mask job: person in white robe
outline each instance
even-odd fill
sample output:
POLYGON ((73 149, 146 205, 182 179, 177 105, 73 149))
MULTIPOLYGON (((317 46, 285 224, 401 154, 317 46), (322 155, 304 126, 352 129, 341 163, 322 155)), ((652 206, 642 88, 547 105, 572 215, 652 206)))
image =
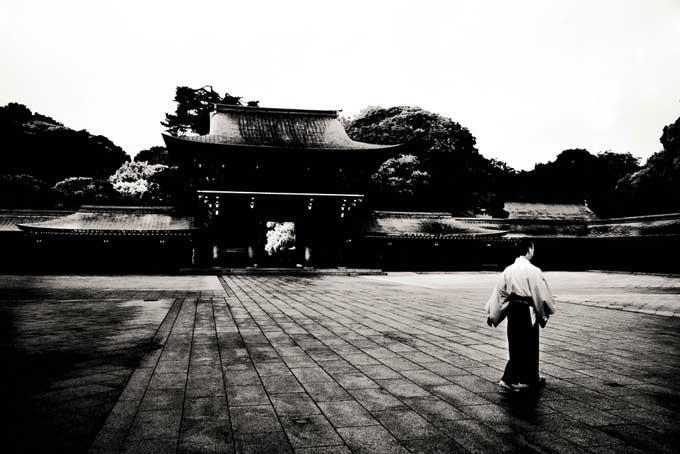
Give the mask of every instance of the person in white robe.
POLYGON ((534 243, 527 239, 520 239, 518 246, 518 256, 515 261, 503 271, 486 305, 487 325, 496 327, 506 318, 508 319, 507 328, 509 359, 499 385, 506 390, 517 391, 539 386, 546 381, 539 374, 539 327, 545 327, 550 316, 555 313, 555 303, 549 287, 540 269, 531 263, 535 249, 534 243))

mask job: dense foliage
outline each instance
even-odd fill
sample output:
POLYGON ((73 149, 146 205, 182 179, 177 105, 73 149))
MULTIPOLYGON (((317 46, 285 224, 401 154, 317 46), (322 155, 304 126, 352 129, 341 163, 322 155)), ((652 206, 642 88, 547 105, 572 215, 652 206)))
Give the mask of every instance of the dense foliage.
POLYGON ((601 216, 612 216, 626 214, 628 208, 617 199, 615 192, 618 181, 625 176, 639 169, 638 159, 627 153, 621 154, 606 152, 595 155, 584 149, 569 149, 562 152, 551 162, 537 164, 532 171, 518 173, 512 179, 512 184, 506 194, 506 199, 517 201, 534 201, 564 203, 586 203, 601 216))
POLYGON ((55 195, 51 189, 49 184, 31 175, 21 174, 0 174, 0 208, 50 208, 55 201, 55 195))
POLYGON ((108 180, 96 179, 89 177, 71 177, 57 183, 53 188, 60 208, 77 208, 82 205, 114 205, 121 202, 120 194, 114 189, 112 184, 108 180))
POLYGON ((637 171, 626 176, 618 183, 617 194, 631 212, 645 214, 652 213, 675 212, 680 211, 680 117, 675 122, 664 127, 660 141, 664 148, 650 157, 644 167, 637 171))
MULTIPOLYGON (((226 92, 224 96, 221 96, 214 90, 212 86, 209 85, 196 89, 184 86, 177 86, 174 100, 176 104, 176 108, 174 113, 165 113, 165 120, 161 124, 166 128, 168 132, 174 135, 180 135, 191 133, 203 135, 209 133, 210 114, 216 103, 231 105, 243 105, 241 101, 242 97, 237 96, 233 96, 226 92)), ((248 101, 247 106, 258 106, 258 101, 248 101)))
POLYGON ((417 157, 409 154, 403 154, 395 158, 391 158, 385 161, 371 178, 376 200, 381 206, 397 208, 407 206, 421 198, 427 189, 430 182, 430 176, 422 167, 417 157))
POLYGON ((155 200, 159 198, 160 188, 158 184, 151 179, 154 175, 167 169, 167 166, 160 164, 149 164, 143 161, 126 162, 112 175, 108 179, 114 190, 118 192, 122 198, 134 201, 155 200))
POLYGON ((401 209, 432 209, 450 211, 462 215, 485 213, 503 217, 502 205, 504 201, 549 202, 558 203, 586 203, 602 217, 667 211, 680 208, 680 124, 680 120, 664 128, 661 140, 664 150, 652 156, 644 167, 629 153, 614 153, 608 150, 595 155, 584 149, 563 150, 553 161, 538 164, 530 171, 516 171, 502 162, 486 158, 477 151, 474 137, 467 128, 452 120, 419 108, 399 106, 390 108, 370 108, 346 123, 348 133, 355 140, 384 144, 403 144, 415 158, 393 158, 385 162, 373 177, 374 189, 372 199, 378 208, 401 209))
POLYGON ((275 222, 271 221, 267 222, 266 243, 264 247, 265 252, 270 256, 289 250, 295 247, 295 241, 296 237, 295 232, 295 223, 291 222, 275 222))
POLYGON ((0 132, 3 138, 3 148, 0 160, 0 174, 28 174, 51 185, 65 178, 75 176, 98 178, 106 178, 124 162, 129 161, 129 156, 120 148, 104 136, 91 134, 84 130, 77 131, 69 128, 49 117, 33 112, 24 105, 15 103, 0 107, 0 132))
POLYGON ((502 202, 497 196, 507 165, 484 157, 475 148, 476 140, 469 130, 453 120, 417 107, 398 106, 385 109, 377 107, 367 109, 349 123, 347 131, 354 140, 382 144, 403 144, 418 159, 416 164, 410 164, 409 171, 392 179, 380 177, 383 172, 398 163, 386 163, 372 180, 380 184, 372 198, 382 208, 411 208, 416 205, 422 209, 437 209, 469 214, 481 212, 499 213, 502 208, 502 202), (416 191, 410 189, 414 182, 408 177, 414 173, 428 176, 426 187, 416 191), (397 200, 383 196, 395 192, 401 196, 397 200), (403 190, 397 189, 401 183, 403 190))
MULTIPOLYGON (((451 119, 416 107, 398 106, 389 108, 370 107, 353 119, 343 119, 343 123, 352 139, 377 144, 403 144, 403 154, 387 159, 371 178, 371 206, 378 209, 439 210, 453 212, 460 215, 486 214, 502 216, 503 201, 586 203, 600 216, 630 215, 680 211, 680 118, 664 127, 660 140, 663 148, 649 158, 643 167, 630 153, 602 152, 596 155, 584 149, 563 150, 553 161, 538 164, 530 171, 516 171, 502 162, 483 157, 476 148, 476 139, 468 129, 451 119)), ((0 132, 4 133, 5 144, 0 157, 0 207, 25 208, 77 207, 82 204, 169 204, 190 211, 193 203, 191 181, 181 168, 169 166, 166 147, 153 147, 140 151, 132 163, 122 149, 103 136, 94 136, 83 130, 75 131, 47 116, 36 113, 17 102, 0 107, 0 132)), ((197 89, 177 87, 176 96, 177 108, 174 114, 167 114, 164 124, 172 134, 208 133, 210 111, 215 103, 241 105, 241 98, 227 94, 221 96, 208 86, 197 89)), ((247 104, 256 107, 256 100, 247 104)))
POLYGON ((158 164, 169 165, 168 152, 165 146, 154 146, 147 149, 142 150, 137 153, 134 158, 134 161, 144 161, 150 164, 158 164))

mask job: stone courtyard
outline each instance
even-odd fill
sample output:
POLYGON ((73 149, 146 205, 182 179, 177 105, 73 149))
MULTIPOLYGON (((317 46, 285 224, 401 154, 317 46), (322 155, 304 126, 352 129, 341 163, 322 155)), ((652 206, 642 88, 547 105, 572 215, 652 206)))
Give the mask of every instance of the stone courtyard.
POLYGON ((562 272, 546 274, 558 301, 558 312, 541 333, 541 368, 548 381, 546 387, 535 393, 502 394, 497 386, 506 360, 505 324, 495 329, 486 326, 483 306, 498 275, 494 273, 391 274, 379 276, 0 276, 0 352, 6 366, 0 387, 11 421, 1 429, 6 452, 180 453, 201 452, 260 453, 529 453, 676 452, 679 441, 680 381, 680 279, 671 276, 562 272))

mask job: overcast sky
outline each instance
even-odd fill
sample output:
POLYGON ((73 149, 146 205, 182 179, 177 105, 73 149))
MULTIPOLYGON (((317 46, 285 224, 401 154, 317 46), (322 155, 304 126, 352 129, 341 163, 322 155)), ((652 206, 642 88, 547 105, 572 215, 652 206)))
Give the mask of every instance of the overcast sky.
POLYGON ((470 129, 484 155, 506 161, 514 167, 527 169, 553 158, 563 149, 578 147, 598 151, 630 152, 644 159, 658 150, 662 128, 680 116, 680 0, 388 1, 255 1, 127 1, 25 0, 0 3, 0 105, 16 100, 71 127, 107 136, 131 154, 162 142, 160 121, 172 105, 176 85, 199 87, 211 83, 216 90, 260 101, 260 106, 342 110, 349 117, 367 106, 414 105, 450 117, 470 129))

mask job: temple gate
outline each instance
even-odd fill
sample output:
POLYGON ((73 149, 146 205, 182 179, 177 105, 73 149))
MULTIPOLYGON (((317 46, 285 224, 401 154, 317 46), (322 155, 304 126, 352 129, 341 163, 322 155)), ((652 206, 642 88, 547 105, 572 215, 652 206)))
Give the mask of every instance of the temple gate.
POLYGON ((345 266, 352 261, 352 244, 364 223, 366 194, 370 177, 383 161, 397 153, 401 146, 368 144, 350 140, 339 120, 337 111, 305 110, 216 105, 211 117, 210 133, 202 136, 164 136, 170 159, 184 170, 194 189, 197 202, 196 215, 201 232, 196 245, 196 264, 226 267, 258 266, 262 267, 345 266))

